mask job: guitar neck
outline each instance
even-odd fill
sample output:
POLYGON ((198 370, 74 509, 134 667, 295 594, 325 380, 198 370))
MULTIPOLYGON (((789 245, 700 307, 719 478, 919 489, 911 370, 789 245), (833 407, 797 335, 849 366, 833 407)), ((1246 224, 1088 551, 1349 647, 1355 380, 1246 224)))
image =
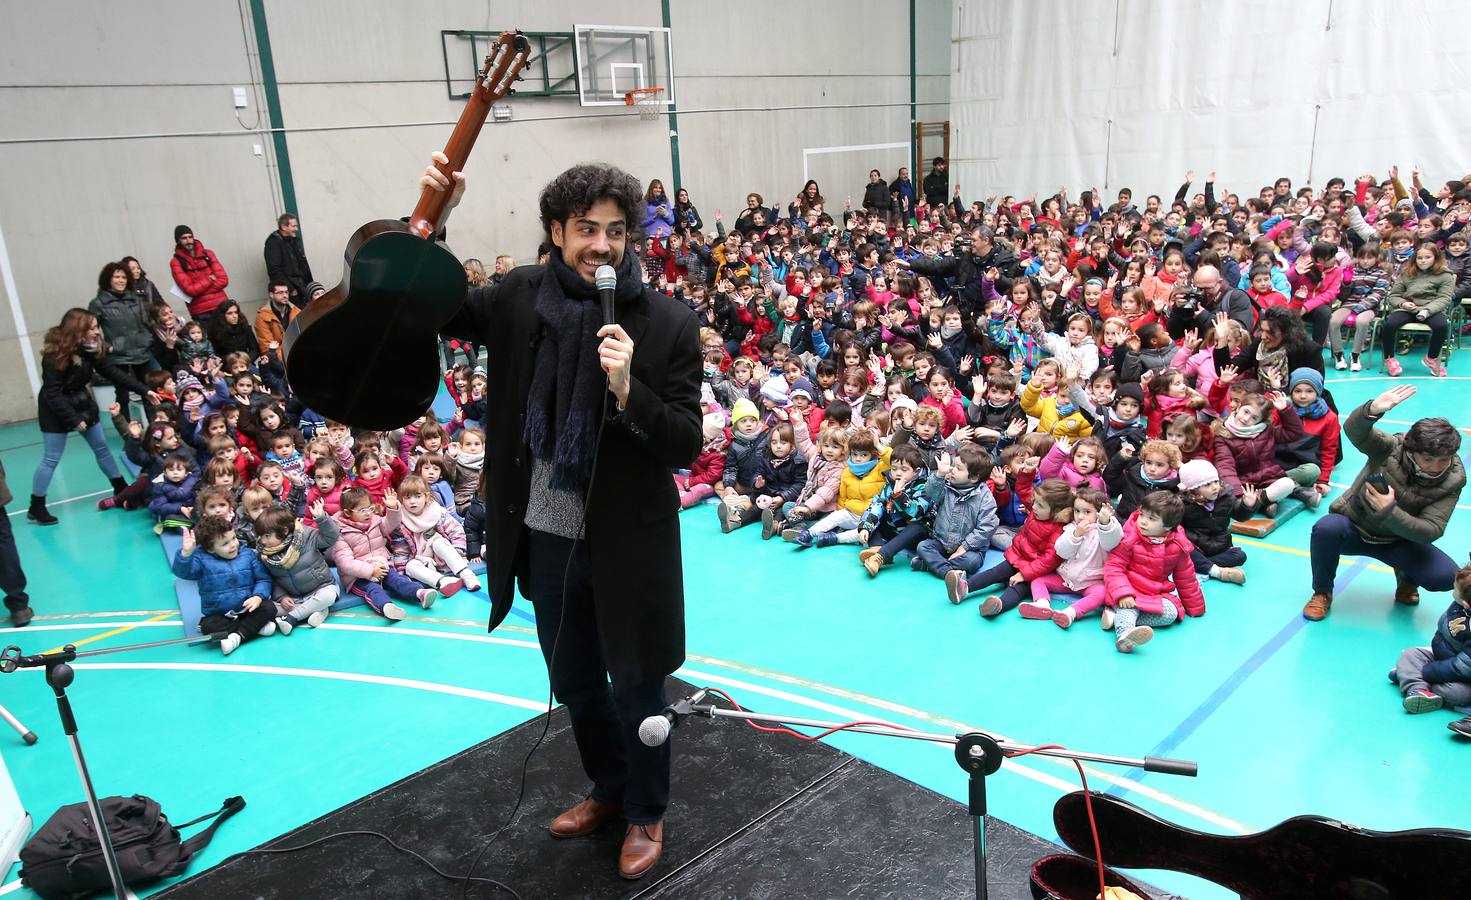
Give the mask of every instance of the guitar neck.
MULTIPOLYGON (((448 161, 444 164, 434 164, 436 168, 448 178, 456 171, 462 171, 477 138, 485 122, 492 100, 476 90, 471 95, 443 152, 448 161)), ((409 230, 421 238, 430 239, 438 232, 447 210, 454 186, 452 182, 449 189, 441 191, 426 187, 409 219, 409 230)))

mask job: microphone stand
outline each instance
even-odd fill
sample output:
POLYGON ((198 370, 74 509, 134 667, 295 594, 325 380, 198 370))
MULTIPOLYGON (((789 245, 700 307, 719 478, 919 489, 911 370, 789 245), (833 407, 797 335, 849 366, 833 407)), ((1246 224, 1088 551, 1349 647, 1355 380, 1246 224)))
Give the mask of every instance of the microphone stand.
POLYGON ((120 900, 138 900, 125 883, 107 825, 77 735, 77 724, 66 690, 73 683, 75 671, 69 663, 78 659, 115 653, 181 644, 198 645, 218 639, 206 637, 189 637, 80 652, 70 643, 59 650, 33 656, 22 656, 19 646, 10 646, 0 653, 0 673, 8 674, 24 668, 44 668, 46 681, 53 691, 64 731, 67 736, 84 792, 86 802, 98 839, 102 856, 116 897, 120 900))
MULTIPOLYGON (((1022 745, 981 732, 962 734, 927 733, 877 725, 854 725, 841 731, 953 745, 956 762, 969 776, 967 809, 973 823, 975 894, 978 900, 988 900, 985 825, 988 816, 985 778, 999 769, 1007 755, 1026 754, 1109 765, 1140 768, 1145 771, 1194 777, 1198 768, 1194 761, 1155 757, 1140 758, 1081 752, 1052 747, 1022 745)), ((686 715, 832 730, 846 723, 735 710, 697 702, 703 691, 672 704, 668 709, 678 721, 686 715)))

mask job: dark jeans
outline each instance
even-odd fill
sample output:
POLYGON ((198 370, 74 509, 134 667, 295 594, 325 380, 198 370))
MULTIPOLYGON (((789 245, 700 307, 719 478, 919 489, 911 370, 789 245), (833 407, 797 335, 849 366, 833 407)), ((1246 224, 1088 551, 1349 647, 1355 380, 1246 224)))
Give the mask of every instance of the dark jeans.
MULTIPOLYGON (((127 421, 132 421, 130 406, 132 391, 120 385, 115 385, 116 401, 121 408, 121 413, 127 421)), ((117 367, 142 382, 150 366, 146 363, 138 364, 118 364, 117 367)), ((151 415, 151 404, 146 395, 140 395, 138 399, 145 405, 145 423, 151 415)))
MULTIPOLYGON (((969 576, 967 580, 968 591, 973 592, 989 586, 1005 583, 1019 571, 1004 559, 990 569, 986 569, 969 576)), ((1029 596, 1029 582, 1022 581, 1015 585, 1008 584, 999 596, 1002 604, 1002 611, 1009 611, 1021 603, 1024 598, 1024 591, 1029 596)))
POLYGON ((1313 344, 1320 348, 1327 345, 1330 329, 1330 324, 1333 311, 1330 304, 1325 304, 1316 308, 1302 317, 1310 332, 1313 344))
POLYGON ((13 612, 29 605, 29 599, 25 590, 27 581, 21 565, 10 519, 3 506, 0 506, 0 592, 3 592, 5 606, 13 612))
POLYGON ((1218 565, 1225 568, 1242 566, 1246 560, 1246 554, 1241 548, 1232 546, 1214 555, 1208 555, 1197 549, 1192 551, 1191 556, 1197 574, 1208 574, 1212 567, 1218 565))
POLYGON ((253 612, 244 612, 233 618, 220 614, 204 616, 199 623, 201 632, 208 634, 239 634, 243 643, 252 640, 267 623, 274 621, 278 614, 277 606, 270 600, 264 600, 253 612))
POLYGON ((1313 527, 1311 538, 1311 560, 1313 591, 1331 596, 1340 555, 1368 556, 1392 567, 1397 575, 1412 579, 1418 586, 1431 591, 1448 591, 1452 588, 1458 567, 1450 557, 1432 544, 1421 544, 1402 539, 1389 543, 1370 543, 1362 539, 1347 516, 1339 514, 1329 514, 1320 518, 1313 527))
POLYGON ((590 552, 586 539, 578 542, 534 530, 529 534, 528 575, 521 588, 534 604, 539 639, 556 699, 567 707, 584 769, 593 783, 592 796, 602 802, 622 805, 627 822, 646 825, 661 820, 668 805, 671 761, 670 742, 651 749, 638 739, 638 727, 645 718, 659 713, 666 703, 663 678, 633 685, 609 684, 608 667, 603 657, 593 594, 590 552), (566 607, 563 617, 564 587, 566 607))
POLYGON ((395 599, 417 602, 417 591, 424 586, 390 566, 388 571, 381 583, 364 578, 357 579, 348 593, 361 598, 377 613, 382 614, 384 607, 395 599))
POLYGON ((912 552, 928 535, 928 530, 923 523, 911 522, 896 533, 891 527, 880 525, 870 536, 868 546, 880 548, 880 555, 886 562, 892 562, 899 553, 907 550, 912 552))
MULTIPOLYGON (((1407 323, 1418 322, 1413 313, 1403 310, 1397 310, 1388 314, 1381 325, 1382 348, 1385 360, 1395 356, 1395 347, 1399 330, 1407 323)), ((1448 334, 1449 326, 1445 314, 1437 314, 1423 321, 1431 330, 1426 356, 1433 358, 1438 358, 1448 334)))

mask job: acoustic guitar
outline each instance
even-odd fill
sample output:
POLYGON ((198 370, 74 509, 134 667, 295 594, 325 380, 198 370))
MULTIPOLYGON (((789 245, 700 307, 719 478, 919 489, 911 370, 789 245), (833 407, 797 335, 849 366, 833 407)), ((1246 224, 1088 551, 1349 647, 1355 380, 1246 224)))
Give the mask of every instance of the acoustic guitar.
MULTIPOLYGON (((439 332, 463 305, 468 283, 461 263, 445 244, 435 239, 452 194, 426 187, 408 220, 377 220, 361 226, 347 242, 341 283, 308 304, 286 329, 283 342, 288 384, 300 401, 322 416, 360 429, 391 430, 408 424, 428 410, 440 385, 439 332)), ((477 75, 474 88, 443 153, 449 162, 438 167, 445 175, 462 170, 493 102, 509 94, 529 56, 530 44, 522 32, 502 32, 477 75)))
MULTIPOLYGON (((1465 896, 1471 881, 1471 832, 1452 829, 1421 829, 1381 833, 1319 816, 1297 816, 1259 833, 1237 836, 1212 835, 1175 825, 1125 801, 1093 791, 1092 802, 1104 862, 1110 867, 1164 869, 1196 875, 1238 892, 1245 900, 1281 900, 1285 898, 1322 898, 1326 900, 1403 900, 1465 896)), ((1094 848, 1082 791, 1060 797, 1054 808, 1054 823, 1061 838, 1074 851, 1092 856, 1094 848)), ((1088 897, 1098 892, 1094 881, 1088 897)))

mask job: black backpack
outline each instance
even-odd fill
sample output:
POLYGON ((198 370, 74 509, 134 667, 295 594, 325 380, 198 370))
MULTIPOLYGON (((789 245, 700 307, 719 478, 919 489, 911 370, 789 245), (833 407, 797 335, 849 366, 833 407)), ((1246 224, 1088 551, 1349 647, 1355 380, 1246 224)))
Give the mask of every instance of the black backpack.
MULTIPOLYGON (((126 885, 140 886, 182 873, 194 855, 208 844, 220 824, 246 805, 240 796, 227 799, 220 810, 175 827, 170 823, 156 801, 142 795, 105 797, 99 801, 126 885), (211 819, 215 820, 196 836, 182 841, 178 830, 211 819)), ((47 900, 75 900, 100 892, 111 892, 112 886, 86 803, 75 803, 60 808, 29 840, 20 852, 22 883, 47 900)))

